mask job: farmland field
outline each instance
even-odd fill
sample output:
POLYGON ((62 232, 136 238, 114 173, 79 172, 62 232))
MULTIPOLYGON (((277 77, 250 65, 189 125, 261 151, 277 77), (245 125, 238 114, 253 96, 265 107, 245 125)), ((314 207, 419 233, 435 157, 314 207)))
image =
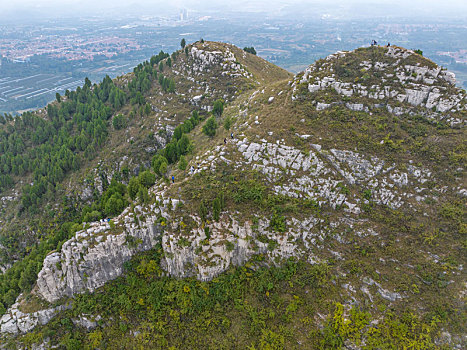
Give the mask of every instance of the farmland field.
POLYGON ((34 74, 34 75, 18 78, 13 76, 9 76, 0 78, 0 110, 16 110, 15 106, 20 106, 25 109, 32 108, 42 107, 49 101, 55 98, 55 95, 58 91, 61 95, 67 89, 74 89, 83 83, 83 79, 78 79, 62 74, 58 75, 52 74, 34 74))

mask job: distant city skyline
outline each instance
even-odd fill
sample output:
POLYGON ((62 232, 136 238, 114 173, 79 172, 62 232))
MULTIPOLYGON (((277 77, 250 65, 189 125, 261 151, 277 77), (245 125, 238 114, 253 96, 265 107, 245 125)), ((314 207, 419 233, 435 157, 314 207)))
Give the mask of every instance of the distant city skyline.
POLYGON ((123 9, 129 14, 165 15, 169 14, 176 15, 179 9, 184 8, 199 11, 253 12, 264 12, 275 15, 281 15, 294 12, 294 8, 301 11, 319 6, 323 11, 328 8, 330 12, 342 10, 348 17, 394 16, 405 17, 430 17, 449 16, 455 18, 467 18, 467 0, 412 0, 408 1, 404 0, 239 0, 235 1, 227 0, 206 0, 202 1, 188 0, 173 0, 169 1, 155 0, 101 0, 97 2, 93 0, 17 0, 0 2, 0 22, 9 20, 13 17, 18 19, 44 16, 48 15, 85 16, 95 15, 104 16, 123 9))

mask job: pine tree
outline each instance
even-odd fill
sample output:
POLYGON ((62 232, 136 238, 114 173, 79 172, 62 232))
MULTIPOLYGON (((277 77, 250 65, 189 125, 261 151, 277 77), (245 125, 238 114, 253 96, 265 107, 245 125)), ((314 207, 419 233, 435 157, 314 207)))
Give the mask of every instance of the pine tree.
POLYGON ((206 122, 203 126, 202 131, 208 136, 212 137, 215 135, 217 127, 218 127, 217 123, 214 117, 212 115, 206 122))
POLYGON ((216 198, 213 202, 213 217, 215 221, 219 221, 221 209, 221 203, 219 198, 216 198))
POLYGON ((180 170, 186 170, 186 168, 188 164, 184 155, 183 154, 180 158, 179 162, 179 166, 178 166, 180 170))
POLYGON ((221 99, 219 99, 215 101, 213 107, 213 113, 218 117, 220 117, 222 115, 224 108, 224 101, 221 99))

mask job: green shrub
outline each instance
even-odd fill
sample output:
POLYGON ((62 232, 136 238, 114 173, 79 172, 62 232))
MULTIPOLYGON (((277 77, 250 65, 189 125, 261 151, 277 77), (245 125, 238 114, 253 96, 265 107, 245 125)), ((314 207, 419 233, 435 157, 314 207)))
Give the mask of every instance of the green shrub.
POLYGON ((226 241, 225 246, 226 246, 226 250, 229 252, 232 252, 233 251, 235 247, 234 243, 233 243, 230 241, 226 241))
POLYGON ((166 163, 162 163, 159 168, 158 172, 160 175, 165 177, 167 173, 168 169, 168 164, 166 163))
POLYGON ((194 110, 192 113, 192 117, 191 115, 190 120, 193 126, 194 127, 199 124, 199 115, 198 111, 194 110))
POLYGON ((232 119, 229 117, 228 117, 224 120, 224 124, 223 125, 225 130, 229 130, 232 124, 232 119))
POLYGON ((249 180, 241 182, 240 183, 233 196, 234 201, 237 203, 241 203, 247 201, 253 201, 259 203, 263 201, 263 197, 266 189, 264 185, 253 180, 249 180))
POLYGON ((250 53, 254 55, 258 54, 257 53, 254 47, 253 46, 251 47, 245 47, 242 49, 246 52, 250 53))
POLYGON ((185 134, 183 134, 177 143, 178 156, 179 155, 184 155, 188 153, 191 149, 191 144, 189 139, 187 135, 185 134))
POLYGON ((199 210, 199 214, 202 221, 204 222, 206 221, 208 212, 206 207, 203 201, 200 203, 199 210))
POLYGON ((164 176, 167 170, 167 167, 161 169, 162 164, 166 164, 166 166, 167 166, 168 162, 168 161, 164 156, 160 155, 156 155, 153 159, 152 163, 153 169, 158 175, 163 176, 164 176), (165 171, 162 172, 160 171, 163 170, 165 171))
POLYGON ((286 220, 284 216, 277 214, 279 213, 274 213, 270 221, 270 226, 274 231, 281 232, 285 232, 286 230, 286 220))
POLYGON ((101 219, 102 215, 99 211, 95 210, 94 211, 86 213, 83 219, 84 222, 90 222, 97 221, 101 219))
POLYGON ((107 216, 114 216, 120 214, 126 206, 126 202, 123 197, 120 193, 114 193, 105 203, 104 210, 107 216))
POLYGON ((179 167, 180 170, 186 170, 186 168, 188 164, 186 160, 185 156, 182 155, 180 158, 178 167, 179 167))
POLYGON ((149 170, 145 170, 139 174, 138 179, 141 185, 142 185, 147 188, 148 188, 154 185, 156 180, 156 178, 154 174, 149 170))
POLYGON ((270 330, 264 329, 261 330, 262 334, 260 338, 259 346, 259 350, 281 350, 285 349, 285 339, 283 335, 281 334, 276 333, 270 330))
POLYGON ((219 221, 221 210, 221 202, 219 198, 215 198, 213 202, 213 217, 215 221, 219 221))
POLYGON ((372 195, 372 191, 369 189, 367 189, 363 191, 363 197, 368 200, 371 200, 372 195))
POLYGON ((182 125, 177 126, 174 130, 173 134, 173 138, 176 138, 174 139, 179 140, 181 137, 183 133, 183 129, 182 125))
POLYGON ((221 99, 219 99, 215 101, 213 107, 213 114, 218 117, 219 117, 222 115, 224 108, 224 101, 221 99))
POLYGON ((117 114, 113 119, 112 124, 115 129, 118 130, 125 128, 127 125, 128 120, 127 119, 123 114, 117 114))
POLYGON ((149 193, 147 188, 142 185, 140 185, 137 195, 137 196, 140 200, 141 203, 148 203, 149 201, 149 193))
POLYGON ((130 177, 129 183, 127 188, 129 196, 133 201, 136 198, 140 185, 139 181, 137 177, 132 177, 131 179, 130 177))
POLYGON ((218 125, 214 117, 212 115, 211 117, 207 119, 207 120, 203 126, 202 130, 207 136, 212 137, 216 134, 216 130, 218 126, 218 125))
POLYGON ((183 124, 183 132, 185 133, 189 133, 194 127, 194 126, 191 120, 189 119, 187 119, 183 124))

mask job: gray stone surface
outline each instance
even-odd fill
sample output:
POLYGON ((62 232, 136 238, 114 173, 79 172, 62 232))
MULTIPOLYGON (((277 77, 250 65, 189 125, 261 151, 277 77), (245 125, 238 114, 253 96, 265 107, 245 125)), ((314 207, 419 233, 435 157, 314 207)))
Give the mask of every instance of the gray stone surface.
POLYGON ((72 306, 68 305, 61 305, 57 307, 38 311, 31 313, 23 313, 19 308, 21 298, 20 294, 16 303, 12 305, 4 315, 0 318, 0 333, 8 333, 12 334, 25 333, 31 330, 38 325, 44 325, 46 324, 61 311, 68 309, 72 306))
MULTIPOLYGON (((307 84, 308 91, 313 94, 321 90, 332 89, 344 99, 349 98, 367 97, 377 101, 377 105, 386 106, 389 111, 397 115, 421 113, 427 118, 440 120, 445 119, 445 113, 466 110, 467 98, 465 93, 455 87, 456 80, 454 73, 443 70, 439 67, 431 68, 427 66, 403 64, 400 61, 416 54, 412 51, 399 48, 389 47, 385 55, 394 58, 393 63, 377 62, 372 63, 365 61, 360 63, 362 74, 367 72, 371 75, 375 71, 384 73, 386 78, 382 78, 380 84, 374 85, 367 85, 356 78, 355 84, 341 81, 334 74, 334 65, 340 57, 346 56, 346 52, 340 52, 327 57, 324 64, 320 63, 319 70, 315 64, 306 68, 303 74, 299 74, 294 78, 292 100, 297 100, 298 88, 300 84, 307 84), (393 106, 398 103, 404 103, 413 107, 405 108, 398 106, 393 106), (321 72, 325 71, 327 75, 323 77, 321 72), (420 111, 420 107, 425 111, 420 111)), ((366 106, 362 103, 345 103, 346 108, 356 111, 369 111, 370 105, 366 106)), ((452 126, 458 126, 466 123, 466 119, 452 118, 448 117, 445 121, 452 126)), ((316 101, 316 110, 323 110, 329 108, 333 105, 323 101, 316 101)))
MULTIPOLYGON (((119 229, 111 229, 109 223, 95 223, 88 229, 77 232, 73 238, 64 243, 60 251, 50 254, 45 258, 42 269, 37 276, 38 295, 50 302, 54 302, 65 296, 69 296, 86 291, 92 291, 109 281, 121 275, 123 271, 123 264, 131 258, 136 252, 150 249, 155 246, 162 231, 160 225, 155 223, 158 218, 154 216, 149 218, 138 227, 132 221, 122 223, 119 229), (120 233, 113 232, 124 231, 120 233)), ((122 221, 128 210, 119 217, 122 221)))

